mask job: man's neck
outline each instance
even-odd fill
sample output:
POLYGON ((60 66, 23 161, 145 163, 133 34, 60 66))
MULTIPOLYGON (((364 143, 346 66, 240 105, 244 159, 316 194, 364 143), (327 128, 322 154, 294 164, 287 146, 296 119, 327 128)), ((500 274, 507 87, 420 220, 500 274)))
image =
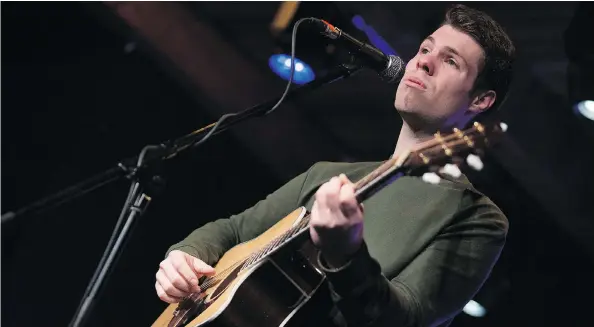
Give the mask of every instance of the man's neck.
POLYGON ((405 151, 413 149, 417 145, 433 137, 433 134, 429 134, 428 132, 421 130, 416 131, 411 128, 404 120, 402 126, 393 155, 394 158, 400 155, 405 151))

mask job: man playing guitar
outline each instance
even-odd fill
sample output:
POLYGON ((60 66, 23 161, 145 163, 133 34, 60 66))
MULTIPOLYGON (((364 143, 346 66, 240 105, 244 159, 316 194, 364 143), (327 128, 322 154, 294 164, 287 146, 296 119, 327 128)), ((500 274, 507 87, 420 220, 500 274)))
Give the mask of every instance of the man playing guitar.
MULTIPOLYGON (((333 326, 447 326, 480 288, 496 262, 505 243, 508 227, 508 220, 498 207, 485 196, 474 189, 465 177, 442 181, 435 185, 426 183, 415 177, 400 178, 363 204, 356 199, 352 181, 360 178, 379 166, 381 162, 345 163, 319 162, 244 212, 206 224, 170 248, 156 275, 156 291, 160 299, 173 304, 192 293, 201 292, 197 282, 201 276, 215 274, 212 267, 229 248, 258 236, 300 205, 310 209, 309 233, 312 242, 320 250, 318 260, 327 278, 335 309, 331 314, 333 326)), ((449 9, 441 26, 423 40, 416 55, 408 62, 404 76, 396 91, 394 106, 404 120, 393 155, 398 157, 403 151, 431 138, 436 130, 462 128, 478 115, 493 110, 504 98, 510 83, 515 50, 511 40, 498 23, 484 13, 458 4, 449 9)))

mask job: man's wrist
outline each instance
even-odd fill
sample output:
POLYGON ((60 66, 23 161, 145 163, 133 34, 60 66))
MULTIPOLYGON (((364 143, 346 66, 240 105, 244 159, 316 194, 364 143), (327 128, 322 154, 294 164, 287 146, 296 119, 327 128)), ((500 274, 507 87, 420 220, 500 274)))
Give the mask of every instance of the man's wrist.
POLYGON ((344 266, 348 264, 360 249, 360 244, 357 248, 349 253, 335 254, 330 254, 322 252, 321 254, 326 265, 331 269, 336 269, 344 266))
POLYGON ((341 267, 331 267, 321 252, 318 253, 318 264, 327 277, 334 291, 341 296, 349 294, 357 293, 368 286, 368 283, 374 281, 376 277, 380 275, 381 271, 378 263, 370 256, 364 241, 358 249, 341 267))

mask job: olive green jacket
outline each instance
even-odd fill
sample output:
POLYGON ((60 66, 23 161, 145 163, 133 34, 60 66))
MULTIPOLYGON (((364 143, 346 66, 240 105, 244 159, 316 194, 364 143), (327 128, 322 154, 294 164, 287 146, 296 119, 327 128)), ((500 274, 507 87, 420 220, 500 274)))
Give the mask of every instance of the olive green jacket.
MULTIPOLYGON (((336 325, 363 326, 447 326, 480 288, 496 262, 505 243, 509 221, 499 208, 485 196, 474 189, 464 176, 455 180, 442 179, 438 185, 426 183, 417 177, 404 176, 398 179, 364 202, 364 244, 350 263, 337 271, 325 269, 333 297, 336 303, 336 325)), ((238 214, 208 223, 194 231, 182 241, 170 247, 169 251, 176 249, 186 252, 212 265, 231 247, 256 237, 298 207, 304 206, 311 211, 316 189, 332 177, 343 173, 355 182, 378 167, 382 162, 346 163, 319 162, 250 208, 238 214)))

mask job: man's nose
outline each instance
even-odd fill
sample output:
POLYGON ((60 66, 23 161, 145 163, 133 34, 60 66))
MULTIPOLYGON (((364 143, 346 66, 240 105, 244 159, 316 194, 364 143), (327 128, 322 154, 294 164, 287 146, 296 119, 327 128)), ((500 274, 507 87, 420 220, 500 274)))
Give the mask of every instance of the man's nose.
POLYGON ((424 70, 428 75, 432 76, 434 72, 434 65, 433 60, 430 55, 424 55, 420 56, 417 62, 417 68, 420 69, 424 70))

